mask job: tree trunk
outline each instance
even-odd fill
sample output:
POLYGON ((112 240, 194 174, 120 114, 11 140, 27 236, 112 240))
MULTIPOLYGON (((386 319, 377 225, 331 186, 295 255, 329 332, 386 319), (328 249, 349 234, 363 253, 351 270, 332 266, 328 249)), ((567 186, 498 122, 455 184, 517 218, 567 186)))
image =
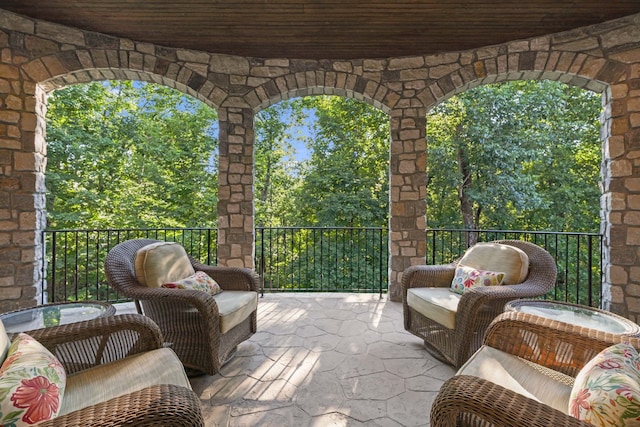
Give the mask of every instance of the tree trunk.
MULTIPOLYGON (((457 138, 457 154, 458 166, 461 177, 461 182, 458 189, 458 198, 460 202, 460 206, 463 223, 463 227, 466 229, 475 229, 476 225, 473 204, 469 196, 468 191, 471 187, 473 182, 471 169, 469 164, 468 151, 467 151, 463 141, 457 138)), ((467 247, 473 246, 477 241, 477 233, 467 233, 467 247)))

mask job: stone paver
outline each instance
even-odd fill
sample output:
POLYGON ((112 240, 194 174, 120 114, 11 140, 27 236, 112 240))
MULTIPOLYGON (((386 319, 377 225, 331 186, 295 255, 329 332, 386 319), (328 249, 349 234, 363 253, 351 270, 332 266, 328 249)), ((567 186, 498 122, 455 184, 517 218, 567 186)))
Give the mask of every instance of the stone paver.
POLYGON ((258 333, 239 347, 236 356, 217 375, 191 378, 192 386, 201 399, 207 427, 256 426, 296 427, 301 426, 363 426, 372 427, 429 426, 429 407, 443 382, 454 374, 454 369, 437 361, 423 348, 420 340, 402 329, 402 304, 371 294, 267 294, 259 300, 258 333))

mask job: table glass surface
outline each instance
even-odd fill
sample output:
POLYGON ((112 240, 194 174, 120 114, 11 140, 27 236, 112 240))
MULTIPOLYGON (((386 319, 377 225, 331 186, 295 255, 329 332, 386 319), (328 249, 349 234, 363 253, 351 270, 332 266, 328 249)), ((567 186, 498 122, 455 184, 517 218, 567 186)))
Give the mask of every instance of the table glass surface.
POLYGON ((638 326, 623 318, 618 317, 602 311, 592 309, 585 307, 555 302, 537 301, 530 301, 525 303, 513 304, 513 309, 525 313, 552 319, 557 321, 576 325, 606 332, 617 334, 626 334, 638 331, 638 326))
POLYGON ((88 320, 94 319, 102 316, 106 313, 107 309, 106 305, 94 303, 79 302, 81 303, 52 304, 40 306, 8 313, 0 315, 0 317, 8 333, 15 333, 38 329, 88 320))

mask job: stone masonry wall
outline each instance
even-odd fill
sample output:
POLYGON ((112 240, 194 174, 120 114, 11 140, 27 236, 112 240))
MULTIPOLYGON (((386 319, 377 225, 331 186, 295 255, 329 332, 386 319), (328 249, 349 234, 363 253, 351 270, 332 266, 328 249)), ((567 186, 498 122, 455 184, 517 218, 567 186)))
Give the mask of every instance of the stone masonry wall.
POLYGON ((603 93, 602 231, 605 235, 604 307, 635 320, 640 320, 640 60, 640 15, 562 33, 467 51, 401 58, 342 60, 311 60, 246 58, 163 47, 28 19, 0 9, 0 234, 0 311, 36 304, 41 285, 40 231, 45 227, 44 196, 45 139, 44 118, 47 92, 70 84, 109 79, 147 80, 173 87, 194 96, 218 110, 220 122, 219 191, 219 221, 219 265, 254 267, 253 172, 254 114, 268 106, 290 97, 324 94, 352 97, 370 103, 390 114, 390 255, 389 290, 392 300, 399 300, 402 274, 407 267, 425 262, 426 159, 426 111, 451 96, 478 85, 515 79, 553 79, 603 93))

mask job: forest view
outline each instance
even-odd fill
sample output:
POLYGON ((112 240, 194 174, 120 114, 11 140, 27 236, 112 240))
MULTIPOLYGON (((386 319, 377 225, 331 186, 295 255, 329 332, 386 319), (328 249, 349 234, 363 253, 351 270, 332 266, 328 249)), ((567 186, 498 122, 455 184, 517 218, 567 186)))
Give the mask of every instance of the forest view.
MULTIPOLYGON (((451 98, 430 111, 427 118, 428 171, 427 188, 427 225, 432 228, 485 228, 569 231, 597 231, 599 227, 599 179, 601 144, 599 137, 600 95, 552 81, 519 81, 478 87, 451 98)), ((48 228, 173 227, 216 227, 217 177, 217 111, 190 97, 169 88, 153 84, 126 82, 95 83, 58 89, 49 99, 47 131, 48 156, 47 175, 47 206, 48 228)), ((267 226, 365 226, 386 227, 388 215, 389 118, 381 110, 350 98, 316 96, 283 101, 258 113, 256 118, 255 165, 255 224, 267 226), (305 151, 305 157, 296 156, 295 149, 305 151)))
MULTIPOLYGON (((256 263, 265 287, 273 289, 324 289, 359 290, 361 286, 386 288, 388 265, 387 225, 389 220, 389 118, 384 112, 355 99, 327 96, 314 96, 283 101, 257 113, 255 121, 254 178, 255 223, 261 234, 256 233, 256 263), (353 229, 320 231, 308 227, 357 227, 353 229)), ((600 95, 552 81, 520 81, 477 87, 446 100, 427 114, 427 227, 432 228, 526 230, 597 232, 599 228, 601 143, 599 139, 600 95)), ((217 113, 213 108, 170 88, 142 82, 114 81, 71 86, 49 95, 47 119, 47 217, 49 230, 103 229, 192 228, 216 229, 217 220, 217 113)), ((57 240, 67 253, 63 259, 48 260, 51 275, 64 279, 53 292, 66 300, 68 288, 87 289, 81 298, 107 299, 100 259, 116 240, 104 233, 92 233, 61 235, 57 240)), ((194 239, 207 252, 192 255, 215 263, 215 235, 208 233, 205 241, 199 236, 194 239)), ((561 249, 574 258, 591 256, 567 246, 561 249)), ((570 275, 577 276, 599 275, 598 266, 570 275)))

